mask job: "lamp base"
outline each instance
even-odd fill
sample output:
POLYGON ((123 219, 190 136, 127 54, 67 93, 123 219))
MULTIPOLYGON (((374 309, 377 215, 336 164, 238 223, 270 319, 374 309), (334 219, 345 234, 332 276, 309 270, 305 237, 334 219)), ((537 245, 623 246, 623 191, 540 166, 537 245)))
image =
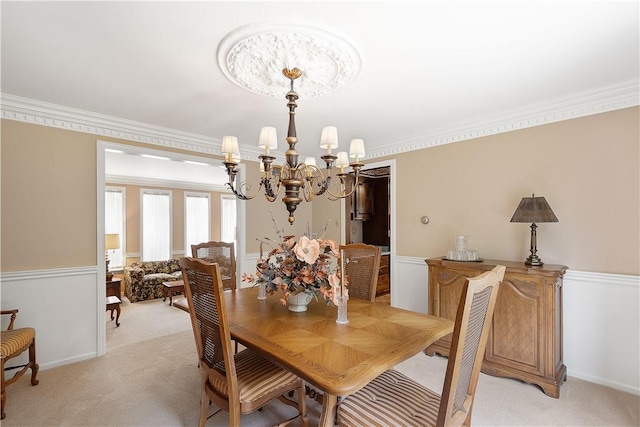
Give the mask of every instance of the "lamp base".
POLYGON ((113 277, 113 273, 107 273, 106 276, 106 281, 111 281, 113 277))
POLYGON ((529 256, 525 261, 525 265, 534 266, 543 266, 544 264, 541 259, 537 256, 535 255, 531 255, 533 256, 529 256))

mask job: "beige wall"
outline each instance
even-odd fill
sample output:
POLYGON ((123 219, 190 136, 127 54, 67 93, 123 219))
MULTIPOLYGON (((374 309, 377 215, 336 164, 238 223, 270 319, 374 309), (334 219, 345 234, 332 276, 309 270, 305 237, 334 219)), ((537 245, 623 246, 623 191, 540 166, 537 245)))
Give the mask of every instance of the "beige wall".
POLYGON ((428 257, 445 255, 447 250, 453 248, 453 235, 469 234, 474 249, 478 250, 481 257, 491 259, 523 260, 529 255, 530 225, 509 222, 521 198, 533 193, 546 198, 560 222, 538 224, 538 254, 545 263, 564 264, 574 270, 638 275, 640 271, 640 237, 639 108, 631 108, 412 152, 396 156, 397 176, 397 255, 428 257), (422 225, 419 218, 425 214, 431 219, 429 225, 422 225))
MULTIPOLYGON (((396 156, 397 198, 397 255, 419 257, 441 256, 453 245, 453 235, 469 234, 473 246, 484 258, 522 260, 528 255, 530 229, 527 224, 508 223, 520 199, 533 193, 545 197, 559 218, 559 223, 538 224, 538 252, 545 263, 562 263, 574 270, 640 275, 640 241, 639 108, 631 108, 407 153, 396 156), (428 225, 422 225, 419 220, 425 214, 432 220, 428 225)), ((7 120, 2 120, 1 244, 2 271, 15 271, 96 265, 96 135, 87 134, 7 120)), ((306 201, 297 209, 295 225, 288 225, 283 202, 268 203, 260 196, 246 203, 246 252, 257 253, 257 237, 275 236, 269 211, 273 212, 279 227, 287 234, 301 235, 309 222, 315 233, 330 219, 329 236, 339 240, 339 230, 335 223, 339 210, 338 202, 315 201, 314 210, 306 201)), ((259 174, 255 163, 249 163, 247 174, 250 182, 257 182, 259 174)), ((141 145, 111 138, 114 142, 141 145)))
POLYGON ((2 120, 1 139, 1 261, 2 272, 86 266, 95 266, 97 261, 96 248, 97 244, 96 227, 97 210, 96 189, 96 136, 6 120, 2 120))
POLYGON ((319 233, 327 225, 325 237, 327 239, 331 239, 338 243, 341 243, 341 229, 343 221, 341 215, 341 202, 329 200, 323 196, 314 198, 313 204, 313 228, 314 232, 319 233))

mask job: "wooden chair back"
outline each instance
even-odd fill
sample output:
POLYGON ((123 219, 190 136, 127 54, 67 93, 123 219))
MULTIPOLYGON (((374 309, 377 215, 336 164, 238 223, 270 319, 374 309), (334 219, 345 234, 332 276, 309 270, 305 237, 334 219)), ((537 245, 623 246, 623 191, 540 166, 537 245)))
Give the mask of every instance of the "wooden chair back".
POLYGON ((340 245, 340 251, 345 255, 344 266, 348 284, 349 298, 353 297, 371 301, 375 301, 381 256, 381 249, 375 246, 361 243, 340 245))
POLYGON ((181 258, 180 263, 182 269, 184 286, 198 355, 201 378, 201 402, 199 427, 205 427, 210 401, 216 404, 219 409, 229 412, 229 426, 240 426, 240 414, 252 412, 261 408, 273 398, 277 398, 283 402, 298 409, 299 415, 279 424, 283 426, 300 416, 305 426, 307 422, 304 388, 304 381, 296 376, 263 358, 256 351, 249 349, 234 353, 232 343, 220 268, 217 264, 194 258, 181 258), (285 399, 283 395, 297 390, 298 403, 285 399))
POLYGON ((498 265, 492 270, 475 277, 469 278, 463 289, 456 317, 451 347, 437 421, 438 426, 453 426, 470 425, 470 421, 473 402, 498 293, 499 286, 504 277, 506 267, 498 265))
POLYGON ((237 377, 228 321, 226 315, 225 302, 219 266, 200 259, 188 258, 181 258, 180 263, 183 273, 183 281, 185 285, 185 295, 187 299, 201 372, 203 385, 211 390, 210 396, 212 401, 221 408, 227 411, 233 410, 233 406, 240 403, 236 401, 238 394, 237 377))
POLYGON ((505 266, 497 266, 492 270, 467 280, 464 285, 455 320, 451 348, 441 396, 416 381, 393 369, 385 371, 359 391, 346 397, 340 404, 338 412, 339 425, 345 427, 368 427, 372 425, 390 427, 402 425, 439 426, 470 426, 473 402, 499 287, 505 272, 505 266))
POLYGON ((220 269, 220 273, 223 281, 224 289, 236 289, 236 269, 235 250, 233 242, 228 242, 211 241, 191 246, 192 254, 193 258, 201 259, 210 263, 217 263, 220 269))

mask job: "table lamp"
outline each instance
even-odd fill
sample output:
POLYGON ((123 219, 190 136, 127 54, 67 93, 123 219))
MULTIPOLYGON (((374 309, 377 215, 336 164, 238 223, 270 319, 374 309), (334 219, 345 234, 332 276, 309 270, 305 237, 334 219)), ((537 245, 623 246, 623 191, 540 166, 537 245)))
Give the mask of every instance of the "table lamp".
POLYGON ((111 280, 114 274, 109 272, 109 250, 115 250, 120 248, 120 239, 119 234, 116 233, 112 234, 105 234, 105 246, 106 278, 107 282, 111 280))
POLYGON ((525 265, 536 266, 542 266, 544 262, 536 255, 537 249, 536 223, 553 222, 558 222, 557 218, 544 197, 536 197, 532 193, 532 197, 523 197, 510 222, 527 223, 531 223, 531 240, 530 255, 525 261, 525 265))

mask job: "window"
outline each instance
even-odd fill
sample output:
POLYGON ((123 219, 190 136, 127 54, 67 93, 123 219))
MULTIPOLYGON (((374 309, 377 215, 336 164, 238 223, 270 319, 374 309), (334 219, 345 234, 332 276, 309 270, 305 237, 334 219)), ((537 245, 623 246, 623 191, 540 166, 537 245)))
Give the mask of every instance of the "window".
POLYGON ((141 189, 141 261, 151 261, 166 260, 171 258, 171 243, 172 229, 171 208, 172 204, 170 191, 147 190, 141 189))
POLYGON ((125 244, 124 236, 125 224, 124 220, 125 216, 125 195, 126 189, 123 187, 105 187, 105 234, 118 234, 120 237, 120 248, 114 250, 110 250, 108 254, 109 260, 109 268, 111 271, 123 269, 124 262, 125 244))
POLYGON ((210 195, 207 193, 185 193, 185 256, 193 256, 191 253, 191 245, 202 243, 210 240, 210 195))
MULTIPOLYGON (((222 195, 221 200, 221 240, 225 242, 232 242, 236 243, 236 196, 222 195)), ((235 246, 237 249, 237 243, 235 246)))

